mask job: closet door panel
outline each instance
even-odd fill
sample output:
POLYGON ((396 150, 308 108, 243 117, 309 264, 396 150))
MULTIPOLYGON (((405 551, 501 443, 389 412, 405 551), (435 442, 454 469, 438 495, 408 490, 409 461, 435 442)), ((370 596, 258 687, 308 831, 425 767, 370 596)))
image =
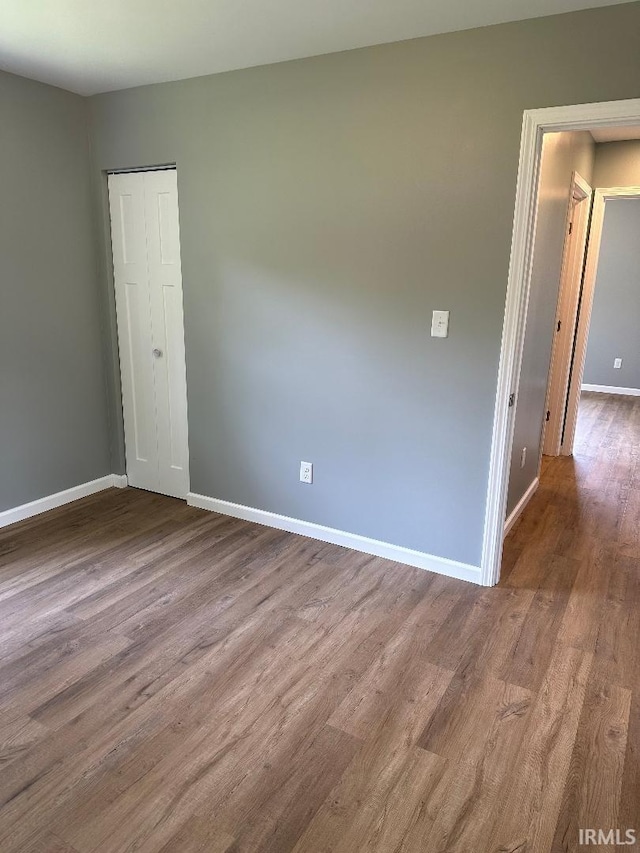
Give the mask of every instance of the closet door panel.
POLYGON ((154 358, 154 368, 160 492, 185 498, 189 488, 186 377, 182 284, 177 187, 177 173, 173 170, 144 173, 145 193, 145 214, 147 233, 147 254, 150 286, 154 358))
POLYGON ((158 487, 158 449, 154 376, 151 294, 148 275, 145 214, 144 180, 142 174, 119 174, 109 176, 109 194, 117 319, 126 451, 127 475, 131 485, 155 491, 158 487))

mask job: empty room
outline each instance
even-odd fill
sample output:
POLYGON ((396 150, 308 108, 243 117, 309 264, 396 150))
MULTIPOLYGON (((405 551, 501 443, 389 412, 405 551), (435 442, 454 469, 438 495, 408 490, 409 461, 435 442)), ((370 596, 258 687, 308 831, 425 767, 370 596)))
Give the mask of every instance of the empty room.
POLYGON ((541 853, 640 848, 640 142, 640 3, 605 0, 292 2, 3 1, 0 14, 0 853, 541 853))

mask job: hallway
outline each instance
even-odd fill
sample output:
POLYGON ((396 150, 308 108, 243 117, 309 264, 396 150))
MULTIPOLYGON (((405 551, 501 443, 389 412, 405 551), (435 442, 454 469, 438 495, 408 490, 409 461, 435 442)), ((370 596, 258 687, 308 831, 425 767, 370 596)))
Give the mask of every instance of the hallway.
POLYGON ((527 544, 527 564, 534 557, 533 552, 550 556, 593 557, 597 554, 606 555, 610 566, 617 565, 622 559, 640 557, 640 471, 638 464, 640 453, 640 398, 589 392, 582 392, 573 457, 543 457, 540 487, 520 520, 506 539, 501 582, 518 585, 512 571, 518 576, 524 569, 518 562, 527 544))
POLYGON ((582 393, 573 457, 544 457, 540 488, 505 542, 501 588, 535 589, 537 602, 527 618, 537 620, 536 636, 528 635, 531 667, 551 657, 551 647, 581 650, 589 668, 584 701, 574 741, 553 850, 575 849, 566 839, 576 838, 578 827, 615 827, 640 829, 640 689, 639 685, 640 615, 640 398, 596 393, 582 393))

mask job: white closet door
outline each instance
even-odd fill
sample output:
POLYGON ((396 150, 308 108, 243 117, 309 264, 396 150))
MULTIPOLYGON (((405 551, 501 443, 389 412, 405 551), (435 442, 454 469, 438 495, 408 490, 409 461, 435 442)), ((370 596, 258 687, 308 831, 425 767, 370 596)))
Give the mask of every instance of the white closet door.
POLYGON ((116 300, 125 432, 127 474, 130 485, 178 497, 185 498, 189 487, 186 383, 176 170, 109 175, 109 187, 116 300))
POLYGON ((188 490, 188 449, 185 360, 182 283, 178 213, 177 174, 175 169, 144 173, 148 266, 152 297, 151 302, 153 337, 156 356, 154 360, 159 466, 159 492, 185 498, 188 490))
POLYGON ((156 491, 158 483, 158 446, 156 434, 156 423, 154 381, 153 343, 146 243, 144 186, 142 173, 113 175, 109 177, 109 191, 119 348, 126 446, 127 475, 131 485, 156 491))

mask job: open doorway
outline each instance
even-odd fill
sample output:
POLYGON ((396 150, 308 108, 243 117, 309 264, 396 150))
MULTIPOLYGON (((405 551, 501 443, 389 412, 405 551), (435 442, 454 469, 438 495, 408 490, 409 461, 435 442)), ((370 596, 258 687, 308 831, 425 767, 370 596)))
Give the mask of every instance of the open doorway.
MULTIPOLYGON (((516 411, 505 529, 506 536, 523 513, 544 477, 565 479, 562 485, 578 502, 588 469, 598 462, 598 457, 608 458, 603 448, 617 443, 626 411, 623 400, 582 399, 585 366, 599 384, 586 384, 588 392, 608 395, 640 394, 640 347, 636 342, 640 311, 640 290, 637 283, 640 255, 637 238, 640 233, 640 187, 592 188, 573 166, 579 164, 596 186, 603 181, 598 159, 612 160, 608 142, 597 143, 588 132, 551 134, 544 139, 538 192, 537 231, 533 249, 531 285, 518 394, 520 408, 516 411), (560 191, 563 180, 566 186, 564 224, 545 198, 560 191), (573 455, 577 427, 579 452, 574 467, 558 467, 549 458, 573 455), (614 376, 624 363, 626 376, 633 376, 633 387, 620 387, 614 376), (588 344, 596 291, 599 295, 595 334, 590 349, 588 344), (547 380, 545 402, 542 407, 542 383, 547 380), (527 450, 535 455, 527 464, 527 450)), ((640 166, 640 138, 623 147, 616 143, 619 174, 631 180, 640 166)))
MULTIPOLYGON (((640 268, 640 253, 637 249, 640 226, 636 211, 640 211, 640 186, 597 188, 594 193, 586 181, 575 171, 572 176, 566 222, 564 247, 543 425, 542 454, 546 456, 573 456, 580 400, 584 391, 602 393, 640 395, 640 353, 635 345, 637 324, 640 319, 636 296, 635 279, 640 268), (592 341, 590 367, 586 379, 584 374, 597 280, 606 282, 606 291, 602 293, 597 314, 596 340, 592 341), (608 210, 612 221, 608 229, 604 229, 605 216, 608 210), (603 359, 612 370, 625 369, 619 376, 604 367, 603 359), (627 361, 621 354, 628 353, 627 361), (604 258, 601 251, 604 242, 604 258), (616 355, 608 358, 614 350, 616 355)), ((633 159, 640 165, 640 138, 624 148, 618 146, 612 155, 617 157, 620 176, 631 180, 637 177, 633 159)), ((595 145, 593 172, 602 157, 611 157, 607 141, 595 145)))
POLYGON ((506 512, 506 531, 510 529, 520 516, 538 488, 543 447, 549 440, 549 427, 553 427, 559 444, 568 385, 568 367, 577 320, 579 297, 592 193, 591 184, 595 155, 595 142, 588 131, 550 132, 543 137, 540 164, 528 303, 519 378, 516 395, 506 512), (550 402, 550 389, 554 390, 557 402, 550 402))
MULTIPOLYGON (((602 133, 615 135, 615 145, 634 143, 640 152, 640 100, 538 110, 525 112, 509 281, 492 453, 483 556, 483 583, 490 585, 499 580, 505 525, 511 526, 521 515, 538 486, 544 451, 567 459, 571 452, 585 360, 590 304, 589 280, 580 273, 597 268, 595 230, 587 239, 591 198, 607 200, 603 188, 640 185, 640 154, 633 158, 632 168, 638 169, 638 180, 602 180, 610 161, 601 169, 573 163, 561 192, 555 173, 556 184, 545 188, 544 150, 555 136, 559 149, 589 136, 594 150, 614 141, 597 138, 602 133), (530 332, 544 327, 548 339, 543 347, 533 345, 530 332), (555 212, 551 219, 543 213, 549 198, 555 200, 555 212)), ((597 228, 597 209, 591 221, 597 228)), ((565 155, 563 169, 572 160, 565 155)))
POLYGON ((570 389, 573 370, 576 336, 581 304, 583 271, 587 244, 593 191, 589 183, 574 170, 572 177, 565 229, 565 237, 550 368, 545 411, 543 448, 541 453, 552 456, 571 454, 567 422, 567 414, 571 422, 570 389))
MULTIPOLYGON (((640 186, 630 185, 621 187, 598 188, 595 192, 589 235, 589 242, 582 284, 581 304, 575 337, 562 454, 571 456, 575 449, 577 428, 580 414, 584 407, 583 392, 619 396, 640 396, 640 347, 637 341, 637 330, 640 319, 640 290, 638 286, 640 218, 640 186)), ((625 148, 618 147, 618 155, 631 155, 631 163, 620 165, 619 177, 634 180, 640 177, 640 139, 625 148)), ((580 436, 581 450, 585 445, 586 435, 583 430, 580 436)), ((609 158, 611 152, 600 149, 609 158)))
MULTIPOLYGON (((554 510, 579 528, 584 516, 579 507, 589 505, 589 489, 605 489, 611 478, 632 488, 636 485, 631 472, 615 469, 623 445, 640 451, 640 429, 636 438, 628 423, 635 418, 640 387, 640 348, 637 331, 640 315, 640 290, 637 272, 640 267, 640 187, 602 187, 603 171, 599 161, 616 162, 618 179, 635 180, 640 172, 640 138, 614 142, 597 142, 589 132, 549 134, 543 141, 530 292, 519 387, 520 410, 516 412, 505 530, 505 536, 519 519, 541 483, 548 488, 538 503, 554 510), (562 254, 559 250, 560 230, 559 214, 544 200, 548 194, 558 192, 565 178, 566 202, 562 254), (545 407, 541 408, 541 390, 535 386, 543 381, 545 368, 548 372, 545 407), (526 466, 527 445, 534 450, 535 458, 526 466), (574 167, 578 163, 590 178, 586 181, 574 167), (617 382, 616 374, 628 377, 627 383, 617 382), (571 456, 564 465, 553 459, 571 456)), ((599 531, 598 511, 587 510, 594 531, 599 531)), ((628 130, 630 137, 640 136, 635 127, 628 130)))

